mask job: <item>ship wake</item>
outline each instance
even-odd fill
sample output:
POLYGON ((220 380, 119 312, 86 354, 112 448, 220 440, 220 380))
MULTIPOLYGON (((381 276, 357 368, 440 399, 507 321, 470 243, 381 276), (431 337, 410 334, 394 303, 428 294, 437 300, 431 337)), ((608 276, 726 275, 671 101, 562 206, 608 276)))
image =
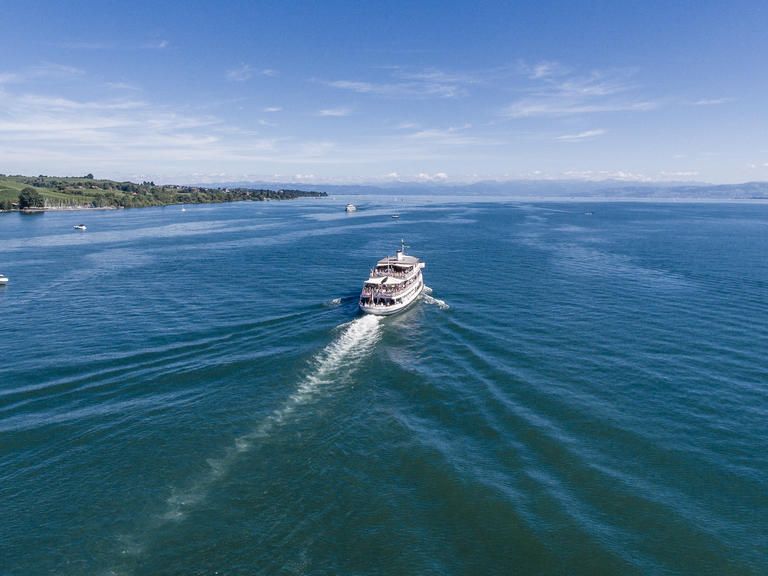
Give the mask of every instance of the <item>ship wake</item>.
MULTIPOLYGON (((366 315, 340 326, 338 336, 312 359, 309 372, 299 383, 294 392, 277 408, 250 431, 237 437, 221 454, 207 460, 208 467, 205 473, 186 486, 174 488, 161 511, 153 517, 139 534, 120 536, 121 555, 126 561, 143 553, 145 548, 144 542, 151 543, 153 533, 170 524, 183 521, 187 515, 201 505, 216 483, 225 478, 240 457, 252 450, 261 442, 265 441, 309 403, 321 397, 324 391, 349 383, 357 367, 373 350, 380 337, 381 327, 381 318, 373 315, 366 315)), ((108 574, 124 574, 131 573, 127 566, 110 570, 108 574)))
POLYGON ((431 287, 425 286, 422 295, 422 299, 425 303, 436 306, 442 310, 446 310, 451 307, 443 300, 436 298, 432 296, 433 291, 431 287))

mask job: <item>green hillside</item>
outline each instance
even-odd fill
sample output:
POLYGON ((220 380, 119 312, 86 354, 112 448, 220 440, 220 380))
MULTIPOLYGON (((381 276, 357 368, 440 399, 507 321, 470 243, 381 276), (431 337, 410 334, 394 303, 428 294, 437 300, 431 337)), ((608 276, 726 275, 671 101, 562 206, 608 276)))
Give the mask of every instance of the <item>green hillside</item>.
POLYGON ((38 209, 87 208, 112 207, 125 208, 185 204, 242 201, 282 200, 303 197, 324 197, 327 193, 296 190, 277 190, 237 188, 211 188, 169 185, 156 185, 152 182, 135 183, 96 179, 89 175, 82 177, 66 177, 6 175, 0 174, 0 211, 29 207, 38 209), (26 191, 26 201, 19 199, 22 191, 26 191))

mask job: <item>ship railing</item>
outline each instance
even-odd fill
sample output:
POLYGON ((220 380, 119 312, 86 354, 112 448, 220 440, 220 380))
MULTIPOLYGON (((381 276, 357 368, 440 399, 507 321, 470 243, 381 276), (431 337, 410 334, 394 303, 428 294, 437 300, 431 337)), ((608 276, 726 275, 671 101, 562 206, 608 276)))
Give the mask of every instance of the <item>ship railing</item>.
POLYGON ((414 267, 414 268, 404 272, 375 268, 371 272, 371 277, 386 277, 388 276, 398 278, 406 278, 413 274, 415 270, 419 269, 414 267))
POLYGON ((371 301, 366 302, 362 302, 362 306, 366 308, 386 308, 397 304, 393 301, 377 302, 371 301))
POLYGON ((378 296, 394 297, 398 296, 406 292, 415 282, 416 280, 400 284, 395 287, 384 287, 370 288, 364 287, 361 293, 361 296, 380 297, 378 296))

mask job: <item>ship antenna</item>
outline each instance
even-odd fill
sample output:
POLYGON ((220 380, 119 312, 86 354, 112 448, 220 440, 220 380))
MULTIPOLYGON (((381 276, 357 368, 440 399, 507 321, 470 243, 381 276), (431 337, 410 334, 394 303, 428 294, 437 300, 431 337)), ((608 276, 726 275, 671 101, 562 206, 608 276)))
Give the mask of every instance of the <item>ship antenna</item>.
POLYGON ((409 247, 405 245, 404 239, 401 238, 401 251, 404 255, 405 253, 405 249, 409 247))

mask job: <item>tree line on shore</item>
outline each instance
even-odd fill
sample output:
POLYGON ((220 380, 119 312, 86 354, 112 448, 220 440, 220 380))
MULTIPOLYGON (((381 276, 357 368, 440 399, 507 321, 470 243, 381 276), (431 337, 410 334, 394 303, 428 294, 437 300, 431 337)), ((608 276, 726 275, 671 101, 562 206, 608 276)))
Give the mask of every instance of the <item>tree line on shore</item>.
POLYGON ((327 193, 289 189, 210 188, 194 186, 160 185, 147 181, 140 183, 95 179, 91 173, 83 177, 19 176, 7 176, 0 174, 0 210, 16 210, 70 208, 125 208, 159 206, 175 204, 193 204, 247 201, 283 200, 305 197, 326 197, 327 193))

